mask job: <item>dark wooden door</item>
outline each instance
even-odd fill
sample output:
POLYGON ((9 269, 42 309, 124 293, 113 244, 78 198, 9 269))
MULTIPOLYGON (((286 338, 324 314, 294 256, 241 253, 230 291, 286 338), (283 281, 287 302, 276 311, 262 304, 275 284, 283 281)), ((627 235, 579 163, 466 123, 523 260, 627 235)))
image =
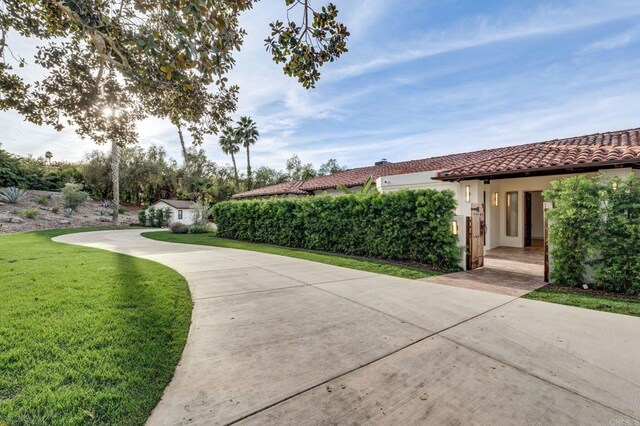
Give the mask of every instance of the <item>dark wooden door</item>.
POLYGON ((485 224, 484 205, 473 203, 471 206, 471 216, 468 222, 467 251, 468 256, 467 261, 467 269, 472 270, 484 266, 484 237, 486 228, 485 224))
POLYGON ((532 238, 532 194, 529 192, 525 192, 524 214, 524 246, 527 247, 531 246, 532 238))

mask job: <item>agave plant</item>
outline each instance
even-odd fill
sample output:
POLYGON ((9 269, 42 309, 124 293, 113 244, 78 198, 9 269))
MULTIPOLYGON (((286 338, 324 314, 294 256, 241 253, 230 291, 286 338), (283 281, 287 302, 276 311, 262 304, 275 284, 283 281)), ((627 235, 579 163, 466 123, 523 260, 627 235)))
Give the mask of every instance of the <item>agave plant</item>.
POLYGON ((15 204, 19 202, 26 195, 26 191, 16 187, 10 187, 0 192, 0 200, 11 204, 15 204))
POLYGON ((63 213, 65 217, 72 217, 75 212, 75 210, 71 208, 65 208, 63 213))

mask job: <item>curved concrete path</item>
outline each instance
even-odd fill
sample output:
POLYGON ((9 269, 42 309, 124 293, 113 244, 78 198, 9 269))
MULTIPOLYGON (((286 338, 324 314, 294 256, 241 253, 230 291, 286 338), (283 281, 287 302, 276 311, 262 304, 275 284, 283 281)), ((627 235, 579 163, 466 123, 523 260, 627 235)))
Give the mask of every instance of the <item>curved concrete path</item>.
POLYGON ((139 229, 72 234, 56 237, 56 241, 110 250, 153 260, 169 266, 188 278, 194 302, 193 318, 187 345, 173 379, 149 419, 150 425, 219 424, 468 424, 636 424, 640 417, 640 318, 631 317, 514 298, 503 295, 373 274, 295 259, 247 251, 159 242, 141 237, 139 229))

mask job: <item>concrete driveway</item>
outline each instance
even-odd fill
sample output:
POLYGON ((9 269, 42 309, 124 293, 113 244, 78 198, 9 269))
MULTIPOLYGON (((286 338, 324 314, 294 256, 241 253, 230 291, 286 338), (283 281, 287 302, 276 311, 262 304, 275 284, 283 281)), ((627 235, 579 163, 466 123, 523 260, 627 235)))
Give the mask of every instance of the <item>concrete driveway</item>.
POLYGON ((150 425, 269 424, 571 424, 640 425, 640 318, 592 311, 429 282, 401 279, 284 257, 247 251, 159 242, 141 237, 139 229, 73 234, 57 237, 56 241, 106 249, 150 259, 172 267, 188 279, 194 302, 192 324, 184 354, 170 385, 148 421, 150 425))

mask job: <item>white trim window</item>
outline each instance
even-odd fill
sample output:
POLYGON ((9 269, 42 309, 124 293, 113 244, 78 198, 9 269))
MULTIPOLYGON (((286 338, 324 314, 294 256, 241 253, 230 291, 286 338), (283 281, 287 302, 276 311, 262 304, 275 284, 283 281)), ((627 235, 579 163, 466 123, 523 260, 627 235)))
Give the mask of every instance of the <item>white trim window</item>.
POLYGON ((183 210, 178 210, 178 220, 182 220, 183 218, 183 210))

